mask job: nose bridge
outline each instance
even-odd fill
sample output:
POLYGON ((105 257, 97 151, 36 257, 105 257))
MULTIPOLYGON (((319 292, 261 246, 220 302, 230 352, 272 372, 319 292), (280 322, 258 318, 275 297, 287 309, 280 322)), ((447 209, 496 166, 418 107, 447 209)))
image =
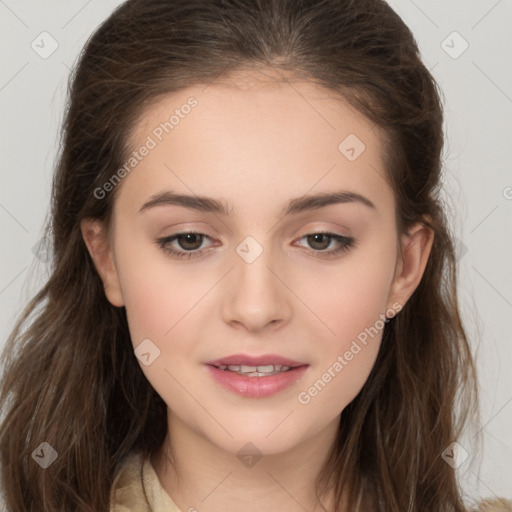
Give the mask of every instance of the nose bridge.
POLYGON ((234 260, 234 271, 232 277, 234 285, 224 299, 223 315, 226 322, 230 323, 235 322, 243 324, 249 329, 260 329, 271 323, 281 323, 288 318, 290 311, 285 285, 275 276, 279 273, 279 264, 270 247, 270 243, 266 246, 262 244, 253 236, 247 236, 236 248, 236 256, 234 260))

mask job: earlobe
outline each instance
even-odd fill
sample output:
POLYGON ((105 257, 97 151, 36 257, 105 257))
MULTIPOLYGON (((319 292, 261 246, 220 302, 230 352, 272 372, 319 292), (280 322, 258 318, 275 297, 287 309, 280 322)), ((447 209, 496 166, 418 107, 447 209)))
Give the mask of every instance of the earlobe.
POLYGON ((110 245, 104 225, 96 219, 84 219, 81 223, 81 230, 83 238, 96 269, 103 283, 104 290, 107 298, 112 305, 119 307, 125 306, 117 270, 110 245))
POLYGON ((432 247, 434 236, 433 230, 422 224, 415 224, 407 233, 402 236, 401 245, 402 250, 397 267, 397 271, 392 284, 389 302, 391 304, 398 303, 403 307, 418 286, 423 276, 432 247))

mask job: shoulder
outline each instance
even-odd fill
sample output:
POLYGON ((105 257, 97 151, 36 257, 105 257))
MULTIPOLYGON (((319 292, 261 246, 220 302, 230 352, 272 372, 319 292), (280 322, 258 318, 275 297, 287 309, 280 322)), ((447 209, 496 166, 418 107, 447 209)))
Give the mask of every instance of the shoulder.
POLYGON ((149 460, 144 458, 140 453, 130 453, 124 460, 115 476, 111 490, 110 501, 110 512, 142 512, 148 510, 153 510, 153 512, 181 512, 160 484, 159 480, 149 460))
POLYGON ((119 468, 114 479, 111 491, 110 506, 110 512, 129 512, 137 510, 143 510, 144 502, 140 500, 144 498, 142 483, 139 477, 142 460, 141 456, 136 453, 131 453, 124 459, 119 468))
POLYGON ((468 512, 512 512, 512 501, 507 499, 499 498, 501 499, 488 500, 484 500, 478 503, 476 507, 468 510, 468 512))

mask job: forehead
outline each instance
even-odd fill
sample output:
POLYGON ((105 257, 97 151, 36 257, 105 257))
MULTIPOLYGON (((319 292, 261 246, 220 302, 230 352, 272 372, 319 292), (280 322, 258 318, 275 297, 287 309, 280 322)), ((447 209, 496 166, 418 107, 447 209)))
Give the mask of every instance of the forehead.
POLYGON ((272 70, 254 70, 235 73, 209 84, 198 84, 160 98, 143 113, 133 130, 130 139, 131 148, 135 151, 151 139, 152 148, 124 181, 125 194, 135 201, 137 196, 153 194, 167 188, 183 192, 210 195, 215 191, 220 198, 234 192, 245 201, 262 200, 262 193, 270 199, 279 200, 284 192, 291 197, 344 186, 380 196, 386 201, 392 200, 392 192, 386 181, 382 157, 384 146, 381 130, 340 96, 311 82, 296 79, 291 74, 272 70))

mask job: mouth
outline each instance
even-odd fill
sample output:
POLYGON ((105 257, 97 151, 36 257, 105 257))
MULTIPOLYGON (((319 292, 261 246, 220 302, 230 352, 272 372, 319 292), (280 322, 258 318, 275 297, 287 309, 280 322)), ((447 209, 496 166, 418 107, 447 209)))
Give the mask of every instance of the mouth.
POLYGON ((282 365, 266 365, 258 366, 236 365, 221 365, 215 367, 221 370, 231 372, 250 377, 260 377, 269 376, 284 372, 290 371, 293 367, 282 365))
POLYGON ((262 356, 252 356, 239 354, 204 363, 226 372, 230 372, 247 377, 265 377, 291 371, 302 366, 308 366, 308 364, 279 356, 270 354, 262 356))
POLYGON ((298 384, 308 370, 309 364, 278 358, 278 362, 269 364, 268 359, 263 363, 253 363, 245 358, 238 364, 231 359, 206 363, 205 367, 213 381, 229 391, 245 398, 266 398, 277 394, 298 384))

